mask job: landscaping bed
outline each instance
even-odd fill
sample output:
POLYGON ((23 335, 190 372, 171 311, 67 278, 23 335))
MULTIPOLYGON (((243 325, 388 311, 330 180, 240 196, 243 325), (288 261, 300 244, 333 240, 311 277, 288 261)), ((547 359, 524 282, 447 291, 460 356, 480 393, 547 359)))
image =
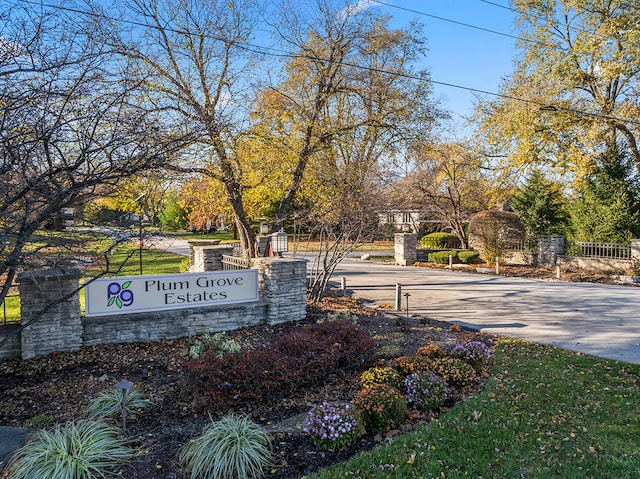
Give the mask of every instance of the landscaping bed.
MULTIPOLYGON (((270 431, 276 460, 265 476, 271 478, 297 478, 331 464, 342 461, 361 450, 371 448, 390 437, 410 430, 440 415, 453 405, 480 390, 489 373, 488 365, 473 383, 457 391, 440 410, 429 412, 410 411, 404 423, 391 429, 365 435, 350 446, 334 451, 319 450, 301 430, 299 421, 310 408, 325 401, 352 401, 360 387, 359 379, 362 369, 345 368, 291 390, 288 395, 275 395, 221 405, 199 397, 185 368, 194 339, 187 338, 146 343, 117 344, 84 348, 77 352, 56 354, 28 361, 8 360, 0 363, 0 424, 36 428, 44 428, 82 417, 84 409, 100 392, 111 388, 123 378, 132 381, 153 400, 153 406, 127 419, 127 433, 138 453, 135 459, 117 471, 123 478, 183 478, 183 471, 177 460, 178 450, 192 438, 198 436, 206 424, 231 412, 246 414, 270 431)), ((354 299, 337 296, 328 299, 318 307, 308 308, 307 324, 328 320, 328 313, 350 311, 359 326, 369 331, 376 344, 371 360, 375 366, 389 364, 395 357, 415 355, 419 348, 433 343, 446 350, 463 341, 480 340, 492 347, 495 337, 421 317, 405 317, 364 308, 354 299)), ((285 334, 300 328, 301 323, 273 326, 260 326, 228 332, 227 336, 246 346, 258 347, 270 345, 285 334)))

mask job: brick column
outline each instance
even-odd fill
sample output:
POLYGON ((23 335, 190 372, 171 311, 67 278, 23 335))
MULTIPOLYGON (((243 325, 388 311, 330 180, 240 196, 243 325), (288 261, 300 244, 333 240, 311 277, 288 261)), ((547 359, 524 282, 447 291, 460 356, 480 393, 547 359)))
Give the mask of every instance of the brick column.
POLYGON ((254 258, 252 263, 258 270, 258 276, 260 297, 268 303, 267 320, 268 324, 276 324, 285 322, 303 320, 306 316, 306 260, 274 257, 254 258))
POLYGON ((190 265, 190 272, 223 271, 222 256, 225 255, 232 255, 234 249, 233 245, 215 246, 207 246, 193 245, 193 259, 190 265))
POLYGON ((557 257, 564 254, 565 240, 564 236, 560 235, 542 235, 538 237, 538 245, 537 264, 555 266, 557 261, 557 257))
POLYGON ((80 313, 80 305, 78 292, 73 293, 79 287, 79 280, 82 276, 81 272, 76 269, 68 270, 44 270, 22 273, 17 276, 21 300, 21 322, 25 323, 36 317, 42 310, 47 310, 21 332, 22 359, 28 359, 49 354, 58 351, 74 351, 79 349, 82 344, 83 328, 80 313), (69 298, 56 304, 53 303, 70 294, 69 298))
POLYGON ((396 264, 404 266, 414 264, 417 260, 417 234, 413 233, 396 233, 394 236, 395 245, 394 250, 394 256, 396 264))

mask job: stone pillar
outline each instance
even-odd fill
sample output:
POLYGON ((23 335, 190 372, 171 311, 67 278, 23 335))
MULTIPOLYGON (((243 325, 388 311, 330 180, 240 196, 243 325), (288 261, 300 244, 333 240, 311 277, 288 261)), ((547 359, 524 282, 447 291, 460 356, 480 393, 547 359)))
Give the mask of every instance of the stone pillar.
POLYGON ((234 247, 233 245, 209 246, 201 246, 197 245, 193 247, 193 261, 190 265, 190 272, 222 271, 223 267, 222 259, 223 255, 232 255, 234 247))
POLYGON ((258 270, 258 276, 260 297, 267 302, 267 323, 272 324, 301 320, 306 317, 306 260, 298 259, 273 257, 253 258, 253 264, 258 270))
POLYGON ((536 263, 540 265, 546 265, 555 266, 557 261, 557 257, 564 254, 565 240, 564 236, 560 235, 542 235, 538 237, 538 251, 536 263))
MULTIPOLYGON (((195 247, 200 246, 212 246, 220 244, 220 240, 192 240, 188 241, 189 247, 189 256, 190 272, 194 264, 195 260, 195 247)), ((198 271, 193 271, 196 272, 198 271)))
POLYGON ((631 260, 634 262, 640 262, 640 239, 631 239, 631 260))
POLYGON ((394 250, 394 255, 396 264, 404 266, 414 264, 417 260, 417 234, 413 233, 396 233, 394 236, 395 245, 394 250))
POLYGON ((21 338, 22 359, 28 359, 49 354, 58 351, 74 351, 79 349, 82 344, 83 328, 80 313, 79 295, 77 291, 82 273, 76 269, 68 270, 44 270, 21 273, 17 277, 21 300, 21 324, 36 319, 22 330, 21 338), (59 301, 70 294, 69 298, 59 301))

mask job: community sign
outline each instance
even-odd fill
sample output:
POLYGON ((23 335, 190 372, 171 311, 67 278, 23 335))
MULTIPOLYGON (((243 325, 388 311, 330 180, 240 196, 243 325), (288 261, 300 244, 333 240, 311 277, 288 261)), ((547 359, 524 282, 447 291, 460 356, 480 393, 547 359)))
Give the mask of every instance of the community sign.
POLYGON ((85 316, 100 316, 197 307, 254 301, 258 300, 258 278, 256 269, 179 274, 134 276, 97 279, 86 285, 85 292, 85 316))

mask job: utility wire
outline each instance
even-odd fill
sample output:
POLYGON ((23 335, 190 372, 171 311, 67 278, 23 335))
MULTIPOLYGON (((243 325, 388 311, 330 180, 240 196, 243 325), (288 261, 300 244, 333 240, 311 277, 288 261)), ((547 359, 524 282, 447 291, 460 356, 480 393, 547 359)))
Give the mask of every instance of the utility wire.
MULTIPOLYGON (((546 102, 528 99, 457 84, 435 80, 418 75, 392 71, 352 63, 344 61, 339 61, 307 54, 296 53, 271 47, 265 47, 245 42, 234 42, 233 45, 248 52, 278 58, 302 59, 329 62, 339 65, 392 76, 430 83, 443 86, 528 104, 534 105, 545 111, 561 111, 583 116, 631 124, 640 125, 640 121, 599 114, 562 106, 550 105, 546 102)), ((100 13, 85 11, 80 9, 50 4, 34 0, 21 0, 21 2, 94 17, 104 20, 123 23, 139 27, 150 28, 148 24, 141 22, 113 17, 100 13)), ((192 35, 189 32, 164 26, 165 31, 181 35, 192 35)), ((228 44, 229 40, 210 34, 204 34, 205 37, 228 44)), ((390 5, 378 0, 369 0, 373 2, 385 5, 390 5)), ((485 30, 494 33, 500 33, 489 30, 485 30)), ((406 9, 413 12, 420 13, 415 11, 406 9)))

